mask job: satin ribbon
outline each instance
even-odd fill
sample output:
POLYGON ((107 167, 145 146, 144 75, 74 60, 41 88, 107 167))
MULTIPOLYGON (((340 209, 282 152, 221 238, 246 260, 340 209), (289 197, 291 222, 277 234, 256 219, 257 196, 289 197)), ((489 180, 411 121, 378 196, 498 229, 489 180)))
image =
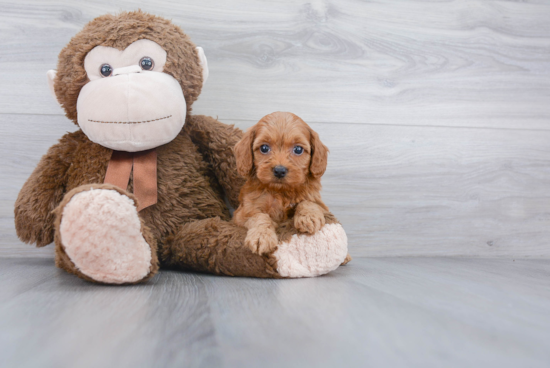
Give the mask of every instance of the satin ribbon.
POLYGON ((113 151, 112 155, 107 168, 104 183, 112 184, 124 190, 127 190, 131 172, 133 168, 133 183, 134 195, 137 197, 139 206, 138 211, 157 203, 157 154, 155 149, 138 152, 113 151))

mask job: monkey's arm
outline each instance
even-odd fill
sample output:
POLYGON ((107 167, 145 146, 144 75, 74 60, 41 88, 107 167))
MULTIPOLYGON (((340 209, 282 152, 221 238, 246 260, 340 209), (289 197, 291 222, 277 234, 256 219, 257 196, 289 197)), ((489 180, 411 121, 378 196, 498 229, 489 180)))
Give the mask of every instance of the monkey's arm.
POLYGON ((221 185, 232 206, 236 208, 239 204, 239 191, 246 180, 240 176, 237 171, 233 148, 242 136, 242 131, 232 126, 224 124, 211 117, 200 115, 194 115, 189 118, 183 129, 188 133, 192 140, 198 147, 205 160, 211 164, 218 181, 221 185))
POLYGON ((72 154, 75 144, 68 133, 58 143, 51 147, 41 159, 37 166, 22 188, 15 203, 15 225, 18 238, 27 243, 35 243, 39 248, 53 242, 54 234, 54 216, 52 212, 62 200, 65 190, 67 171, 70 166, 72 154))

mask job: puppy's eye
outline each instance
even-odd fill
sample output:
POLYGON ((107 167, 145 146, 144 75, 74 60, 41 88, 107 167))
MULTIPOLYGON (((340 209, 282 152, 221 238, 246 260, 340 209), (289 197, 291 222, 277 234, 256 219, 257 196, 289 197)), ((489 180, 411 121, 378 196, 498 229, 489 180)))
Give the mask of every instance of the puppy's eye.
POLYGON ((100 68, 100 74, 104 77, 108 77, 112 74, 113 70, 113 68, 108 64, 102 64, 100 68))
POLYGON ((142 69, 148 71, 153 70, 154 66, 154 62, 152 58, 148 57, 143 57, 142 59, 141 57, 139 64, 142 69))
POLYGON ((264 154, 267 154, 270 150, 270 146, 265 144, 260 147, 260 152, 264 154))
POLYGON ((303 147, 299 146, 295 146, 293 150, 294 154, 299 155, 301 155, 302 154, 304 150, 303 147))

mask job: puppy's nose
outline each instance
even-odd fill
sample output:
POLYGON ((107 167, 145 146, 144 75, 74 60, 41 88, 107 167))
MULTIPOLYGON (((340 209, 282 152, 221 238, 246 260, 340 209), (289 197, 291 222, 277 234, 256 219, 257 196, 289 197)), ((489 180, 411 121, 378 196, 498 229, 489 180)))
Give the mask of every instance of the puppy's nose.
POLYGON ((285 177, 288 171, 288 170, 286 167, 279 165, 275 167, 274 166, 273 172, 275 177, 280 178, 281 178, 285 177))

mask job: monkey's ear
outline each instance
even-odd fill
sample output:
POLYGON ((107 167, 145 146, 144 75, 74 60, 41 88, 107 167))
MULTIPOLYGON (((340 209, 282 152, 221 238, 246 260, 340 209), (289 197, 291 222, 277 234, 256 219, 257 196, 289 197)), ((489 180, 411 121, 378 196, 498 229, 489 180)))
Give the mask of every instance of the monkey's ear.
POLYGON ((57 71, 55 70, 50 70, 47 72, 47 76, 49 88, 51 93, 58 103, 60 103, 59 102, 55 93, 55 91, 54 84, 57 73, 57 71))
POLYGON ((202 68, 203 84, 203 86, 208 78, 209 74, 209 73, 207 60, 203 50, 202 47, 196 47, 197 52, 199 57, 199 61, 202 68))
POLYGON ((246 131, 240 141, 236 144, 234 148, 234 152, 236 160, 237 170, 240 175, 244 177, 248 177, 252 172, 253 166, 253 144, 255 137, 255 125, 246 131))

